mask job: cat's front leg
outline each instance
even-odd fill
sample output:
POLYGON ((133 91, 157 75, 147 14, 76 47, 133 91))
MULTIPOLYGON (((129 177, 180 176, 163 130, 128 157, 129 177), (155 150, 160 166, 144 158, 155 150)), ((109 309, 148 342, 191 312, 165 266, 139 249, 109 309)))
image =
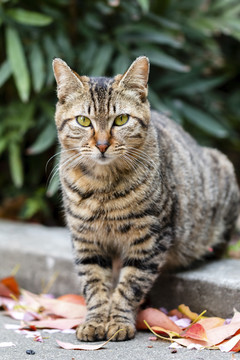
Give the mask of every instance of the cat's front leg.
POLYGON ((107 327, 107 338, 109 338, 118 330, 123 329, 113 339, 113 341, 120 341, 134 338, 136 331, 135 325, 137 313, 140 304, 143 302, 146 295, 149 291, 158 275, 160 270, 164 263, 165 254, 155 254, 152 261, 132 257, 126 260, 120 273, 120 277, 119 282, 112 296, 110 312, 110 320, 107 327))
POLYGON ((110 305, 109 301, 112 284, 111 280, 112 276, 112 270, 111 259, 95 253, 94 255, 83 256, 76 259, 77 266, 80 279, 81 291, 86 300, 87 308, 87 315, 84 323, 78 326, 76 334, 78 339, 82 341, 96 341, 105 339, 107 323, 109 319, 109 309, 110 305))

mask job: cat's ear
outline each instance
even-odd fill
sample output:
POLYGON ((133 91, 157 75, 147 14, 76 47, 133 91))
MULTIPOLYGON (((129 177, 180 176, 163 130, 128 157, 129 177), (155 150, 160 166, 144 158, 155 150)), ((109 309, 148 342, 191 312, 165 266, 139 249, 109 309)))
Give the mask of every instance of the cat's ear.
POLYGON ((82 88, 83 90, 83 84, 81 80, 79 75, 72 70, 64 61, 59 58, 55 58, 53 61, 53 69, 55 77, 57 84, 57 94, 60 101, 64 101, 65 98, 73 92, 74 92, 82 88))
POLYGON ((124 73, 119 83, 119 86, 123 86, 126 88, 137 91, 140 95, 142 101, 145 101, 147 96, 148 91, 147 82, 148 84, 149 70, 149 61, 147 57, 143 56, 141 56, 136 59, 131 65, 128 70, 124 73))

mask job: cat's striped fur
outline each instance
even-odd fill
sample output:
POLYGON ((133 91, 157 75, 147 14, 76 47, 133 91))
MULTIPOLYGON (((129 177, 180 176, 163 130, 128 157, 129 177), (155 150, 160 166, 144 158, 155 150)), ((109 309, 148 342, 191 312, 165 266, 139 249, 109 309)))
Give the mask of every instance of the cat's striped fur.
POLYGON ((108 338, 121 328, 115 340, 123 340, 133 338, 135 333, 135 319, 137 310, 161 270, 165 266, 185 266, 205 255, 209 247, 217 246, 229 238, 239 211, 239 193, 232 165, 225 156, 216 150, 201 147, 179 126, 167 118, 155 112, 151 112, 147 101, 148 61, 144 56, 135 61, 124 75, 118 75, 114 78, 90 78, 77 75, 60 59, 54 59, 54 71, 58 86, 58 102, 56 110, 56 123, 60 142, 62 147, 60 169, 60 173, 66 218, 72 237, 76 264, 80 278, 80 290, 86 298, 88 313, 85 323, 78 326, 77 337, 81 340, 90 341, 108 338), (112 282, 112 267, 115 259, 121 259, 121 268, 117 285, 113 289, 112 282), (124 126, 114 126, 114 119, 120 114, 129 114, 129 120, 124 126), (91 121, 91 126, 87 127, 80 126, 75 120, 80 115, 87 116, 91 121))

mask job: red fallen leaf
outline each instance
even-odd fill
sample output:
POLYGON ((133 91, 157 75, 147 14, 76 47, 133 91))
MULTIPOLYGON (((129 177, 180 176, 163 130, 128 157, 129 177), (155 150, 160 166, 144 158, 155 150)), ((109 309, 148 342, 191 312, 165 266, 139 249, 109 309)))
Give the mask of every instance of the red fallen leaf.
POLYGON ((17 282, 13 276, 9 276, 1 280, 0 283, 1 284, 8 288, 10 292, 10 294, 12 294, 17 297, 19 297, 20 293, 19 287, 17 282))
POLYGON ((21 327, 21 330, 36 331, 37 329, 38 328, 34 325, 29 325, 31 324, 21 327))
POLYGON ((195 324, 194 324, 187 330, 183 333, 180 335, 184 338, 188 338, 201 341, 208 341, 206 332, 204 328, 201 324, 197 323, 195 324))
POLYGON ((0 296, 11 298, 11 292, 4 284, 0 283, 0 296))
POLYGON ((174 331, 167 330, 161 327, 157 326, 153 326, 151 329, 157 334, 164 334, 162 335, 166 334, 171 338, 175 336, 179 336, 179 333, 178 333, 174 331))
POLYGON ((239 352, 240 350, 240 334, 239 334, 237 335, 236 335, 229 340, 220 345, 219 344, 219 349, 223 352, 228 352, 232 351, 235 352, 239 352))
POLYGON ((83 322, 83 318, 77 318, 79 319, 74 318, 76 319, 55 319, 53 320, 49 319, 47 320, 33 321, 27 324, 29 326, 34 326, 37 328, 44 328, 55 329, 64 330, 74 328, 78 326, 79 324, 83 322))
POLYGON ((205 318, 198 321, 197 323, 202 325, 204 327, 205 331, 208 330, 218 327, 223 325, 225 321, 226 320, 221 318, 215 317, 211 317, 209 318, 205 318))
POLYGON ((217 327, 206 331, 207 336, 208 340, 210 346, 214 345, 219 344, 229 337, 234 335, 239 329, 240 331, 240 313, 236 312, 233 317, 232 322, 231 320, 230 324, 217 327))
POLYGON ((83 305, 85 306, 86 304, 84 297, 79 295, 73 294, 65 294, 67 295, 63 295, 57 298, 57 300, 59 300, 72 303, 83 305))
POLYGON ((157 326, 163 328, 167 330, 173 331, 177 333, 181 333, 181 329, 171 320, 170 320, 168 316, 161 311, 157 309, 153 308, 148 308, 144 310, 143 310, 138 313, 136 324, 136 328, 139 330, 144 330, 148 328, 144 322, 144 320, 148 323, 150 327, 157 326))

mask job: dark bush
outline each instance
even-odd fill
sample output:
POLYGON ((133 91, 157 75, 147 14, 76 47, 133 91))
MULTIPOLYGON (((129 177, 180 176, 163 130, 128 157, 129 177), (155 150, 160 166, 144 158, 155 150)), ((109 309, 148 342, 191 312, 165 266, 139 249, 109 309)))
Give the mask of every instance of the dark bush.
POLYGON ((1 176, 0 180, 2 205, 0 209, 0 217, 29 219, 50 224, 58 223, 57 206, 59 206, 58 195, 57 156, 48 161, 58 150, 56 132, 54 122, 54 108, 56 100, 55 87, 51 64, 53 57, 61 57, 74 69, 82 74, 111 76, 114 74, 124 72, 134 58, 143 54, 149 57, 151 64, 150 87, 149 97, 153 108, 165 113, 181 124, 197 138, 202 144, 219 148, 229 155, 238 170, 240 165, 239 155, 240 145, 240 90, 239 86, 240 72, 240 18, 240 5, 238 0, 129 0, 90 1, 44 0, 39 1, 3 0, 0 4, 0 87, 0 154, 1 176))

